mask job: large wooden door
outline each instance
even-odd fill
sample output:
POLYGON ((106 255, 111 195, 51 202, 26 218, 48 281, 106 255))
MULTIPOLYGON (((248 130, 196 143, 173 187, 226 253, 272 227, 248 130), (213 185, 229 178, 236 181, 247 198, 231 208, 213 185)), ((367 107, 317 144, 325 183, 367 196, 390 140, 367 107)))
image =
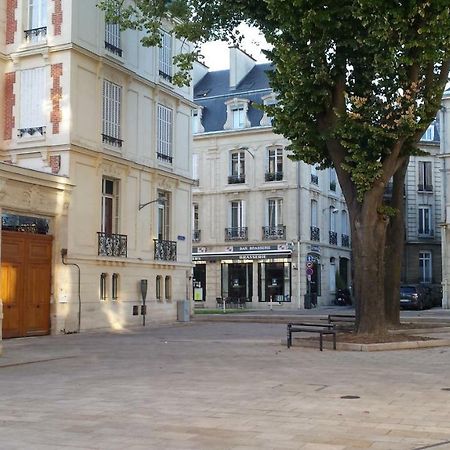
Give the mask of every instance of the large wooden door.
POLYGON ((50 328, 51 263, 52 236, 16 232, 2 231, 1 263, 1 276, 0 295, 3 300, 3 338, 50 334, 50 328))

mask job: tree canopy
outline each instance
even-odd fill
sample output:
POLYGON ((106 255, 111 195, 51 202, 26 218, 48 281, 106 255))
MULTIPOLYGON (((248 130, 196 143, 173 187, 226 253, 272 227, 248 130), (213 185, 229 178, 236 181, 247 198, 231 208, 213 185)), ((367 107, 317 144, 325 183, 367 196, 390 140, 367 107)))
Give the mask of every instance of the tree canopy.
MULTIPOLYGON (((383 205, 383 192, 388 182, 411 155, 418 154, 418 141, 438 112, 450 65, 450 0, 216 0, 136 0, 128 6, 121 0, 101 0, 99 6, 107 11, 109 19, 120 23, 122 27, 146 30, 143 45, 159 45, 161 21, 173 19, 175 36, 199 44, 208 40, 225 39, 238 44, 241 37, 235 28, 242 22, 259 28, 273 48, 266 54, 276 69, 269 73, 271 86, 277 94, 277 104, 265 108, 274 119, 274 130, 289 139, 294 157, 309 163, 335 167, 349 210, 352 226, 352 241, 355 260, 355 285, 358 298, 357 315, 367 315, 360 332, 383 332, 383 320, 373 327, 370 323, 375 314, 383 314, 377 302, 383 302, 383 272, 373 275, 369 272, 382 272, 387 225, 391 211, 383 205), (371 248, 370 239, 380 239, 377 245, 383 249, 371 248), (374 289, 369 283, 375 283, 380 289, 374 289)), ((180 71, 176 82, 188 83, 188 69, 198 54, 198 46, 192 53, 176 56, 180 71)))

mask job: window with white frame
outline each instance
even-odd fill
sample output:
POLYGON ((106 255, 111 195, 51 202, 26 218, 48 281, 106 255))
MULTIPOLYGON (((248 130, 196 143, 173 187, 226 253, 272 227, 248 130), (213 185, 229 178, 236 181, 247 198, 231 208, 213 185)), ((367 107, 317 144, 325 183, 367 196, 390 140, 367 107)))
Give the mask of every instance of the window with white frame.
POLYGON ((45 111, 47 99, 46 71, 45 67, 31 69, 20 71, 20 115, 18 132, 20 137, 26 136, 41 135, 45 133, 46 118, 45 111))
POLYGON ((336 172, 334 168, 330 168, 329 171, 330 184, 329 187, 330 190, 336 192, 337 182, 336 172))
POLYGON ((317 166, 315 165, 311 165, 311 183, 317 185, 319 184, 319 180, 317 166))
POLYGON ((311 227, 318 227, 318 203, 315 199, 311 200, 311 227))
POLYGON ((193 230, 199 230, 199 205, 196 203, 194 203, 193 206, 193 222, 192 227, 193 225, 193 230))
POLYGON ((329 212, 329 218, 330 232, 336 232, 336 218, 338 210, 335 207, 331 206, 330 205, 329 212))
POLYGON ((435 127, 436 121, 433 121, 429 126, 422 137, 422 140, 429 141, 434 141, 435 139, 435 127))
POLYGON ((242 200, 238 200, 230 202, 230 225, 232 229, 244 228, 246 223, 245 218, 245 202, 242 200))
POLYGON ((347 211, 343 210, 341 213, 341 233, 348 236, 349 234, 348 227, 349 229, 348 215, 347 211))
POLYGON ((25 38, 27 42, 33 43, 37 43, 45 39, 47 32, 47 0, 28 0, 27 9, 27 28, 25 31, 25 38))
POLYGON ((158 119, 157 142, 157 159, 170 163, 172 163, 173 159, 173 111, 171 108, 158 104, 158 119))
POLYGON ((230 171, 229 182, 230 184, 239 183, 245 183, 245 151, 241 151, 235 151, 231 152, 230 159, 230 171))
POLYGON ((275 228, 283 225, 283 218, 282 214, 283 200, 281 199, 267 199, 267 225, 271 228, 275 228))
POLYGON ((431 252, 427 251, 422 251, 424 252, 419 252, 419 275, 421 283, 432 283, 432 256, 431 252))
POLYGON ((269 148, 267 154, 268 158, 267 165, 267 170, 265 178, 266 181, 281 181, 283 178, 283 148, 269 148))
POLYGON ((119 180, 106 177, 102 177, 102 189, 101 212, 101 232, 102 232, 108 235, 117 234, 119 227, 119 180))
MULTIPOLYGON (((269 94, 269 95, 262 97, 263 102, 264 106, 270 106, 274 105, 278 102, 277 101, 274 94, 269 94)), ((271 126, 273 121, 273 119, 271 116, 270 117, 266 111, 264 111, 263 116, 260 122, 261 127, 262 126, 271 126)))
POLYGON ((122 147, 123 142, 121 138, 121 109, 122 87, 106 79, 103 82, 103 111, 102 134, 102 138, 103 142, 116 147, 122 147))
POLYGON ((159 74, 162 78, 172 82, 173 51, 172 48, 172 35, 165 31, 161 31, 161 45, 159 49, 159 74))
POLYGON ((418 227, 418 231, 419 235, 426 236, 432 236, 433 232, 432 228, 432 224, 431 205, 420 205, 418 212, 418 218, 419 222, 418 227))
POLYGON ((161 241, 162 240, 170 240, 170 196, 169 192, 159 191, 158 194, 158 199, 161 200, 157 202, 157 239, 161 241))
MULTIPOLYGON (((122 56, 121 41, 121 33, 119 23, 107 22, 105 24, 105 49, 114 54, 121 57, 122 56)), ((119 16, 120 12, 117 13, 119 16)))
POLYGON ((243 128, 245 127, 245 113, 243 105, 242 107, 236 107, 232 109, 232 121, 233 119, 232 125, 234 129, 243 128))
POLYGON ((421 191, 433 192, 432 179, 432 165, 431 161, 418 161, 418 179, 419 177, 418 190, 421 191))

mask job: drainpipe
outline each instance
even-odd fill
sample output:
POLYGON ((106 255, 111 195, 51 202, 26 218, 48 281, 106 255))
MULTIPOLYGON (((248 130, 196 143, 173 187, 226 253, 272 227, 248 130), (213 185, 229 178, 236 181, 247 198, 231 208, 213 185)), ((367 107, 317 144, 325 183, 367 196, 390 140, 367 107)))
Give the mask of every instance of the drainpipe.
POLYGON ((447 224, 448 220, 447 213, 447 203, 448 199, 447 186, 447 176, 446 169, 447 165, 446 148, 446 132, 447 134, 446 126, 447 126, 446 122, 447 108, 442 105, 441 108, 441 124, 440 129, 441 145, 441 153, 443 157, 443 169, 442 184, 443 182, 441 200, 443 212, 443 225, 441 229, 441 237, 442 279, 441 283, 442 287, 442 295, 441 306, 446 309, 449 308, 447 280, 448 273, 447 252, 447 224))
POLYGON ((81 273, 79 265, 74 263, 67 263, 65 260, 66 257, 68 252, 66 248, 62 248, 64 249, 61 249, 61 254, 62 262, 64 265, 73 266, 77 267, 78 271, 78 325, 77 332, 80 333, 81 325, 81 273))

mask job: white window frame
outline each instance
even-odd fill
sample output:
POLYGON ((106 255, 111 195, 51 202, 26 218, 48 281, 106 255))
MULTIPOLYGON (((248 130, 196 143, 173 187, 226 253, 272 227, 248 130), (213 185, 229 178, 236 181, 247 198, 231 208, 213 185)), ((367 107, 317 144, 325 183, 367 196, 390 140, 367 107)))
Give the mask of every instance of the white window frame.
POLYGON ((279 147, 271 147, 267 149, 267 172, 272 173, 283 173, 283 148, 279 147))
POLYGON ((230 213, 229 220, 230 228, 246 228, 245 205, 245 200, 234 200, 230 202, 230 213), (236 211, 236 216, 234 212, 234 211, 236 211))
POLYGON ((241 150, 235 150, 230 153, 230 175, 241 178, 245 178, 245 151, 241 150))
POLYGON ((157 142, 157 158, 166 162, 171 163, 173 162, 173 109, 158 103, 158 119, 157 142))
POLYGON ((283 198, 268 198, 267 201, 267 215, 266 220, 267 226, 271 228, 275 228, 283 225, 283 198))
POLYGON ((47 67, 39 67, 37 68, 24 70, 20 72, 20 116, 18 129, 22 130, 26 130, 45 127, 47 122, 45 108, 48 101, 47 82, 47 67))
POLYGON ((104 176, 102 179, 102 186, 101 209, 101 232, 109 234, 119 234, 119 181, 120 180, 104 176), (107 204, 111 201, 111 223, 108 225, 106 215, 107 208, 107 204), (113 184, 111 192, 106 192, 111 190, 106 188, 109 183, 113 184))
POLYGON ((105 48, 110 51, 119 56, 122 56, 121 41, 121 34, 120 25, 117 23, 109 22, 105 22, 105 48), (114 48, 109 48, 107 44, 108 44, 114 48))
POLYGON ((432 227, 432 209, 431 205, 419 205, 418 212, 418 232, 419 236, 432 236, 433 232, 432 227))
POLYGON ((335 192, 337 192, 337 177, 336 172, 334 168, 330 168, 329 171, 329 179, 330 183, 329 187, 330 191, 335 192), (334 184, 334 189, 332 188, 333 186, 334 184))
POLYGON ((170 81, 172 80, 173 68, 173 39, 171 34, 165 30, 161 30, 161 45, 159 48, 159 73, 161 77, 170 81))
POLYGON ((158 191, 158 197, 161 201, 157 203, 157 240, 170 240, 170 195, 168 192, 158 191))
POLYGON ((232 128, 235 129, 240 129, 245 127, 245 113, 244 106, 239 106, 232 108, 232 128))
POLYGON ((420 251, 419 254, 419 274, 421 283, 432 283, 432 253, 429 251, 420 251))
POLYGON ((103 83, 103 112, 102 131, 103 135, 121 141, 121 116, 122 90, 122 86, 114 83, 104 78, 103 83))
POLYGON ((311 223, 310 221, 311 227, 319 228, 318 221, 318 201, 312 198, 310 207, 311 209, 311 223))
POLYGON ((29 35, 28 42, 33 43, 37 43, 42 41, 46 39, 48 22, 47 11, 47 0, 28 0, 27 5, 27 31, 46 28, 38 33, 29 35))
POLYGON ((341 234, 348 236, 349 234, 349 227, 348 214, 346 210, 342 210, 341 215, 341 234))
POLYGON ((422 137, 422 140, 427 141, 434 141, 435 137, 435 125, 436 121, 433 121, 428 127, 422 137))
POLYGON ((336 218, 337 212, 336 208, 332 206, 330 206, 329 209, 329 231, 333 232, 337 232, 337 222, 336 218))

